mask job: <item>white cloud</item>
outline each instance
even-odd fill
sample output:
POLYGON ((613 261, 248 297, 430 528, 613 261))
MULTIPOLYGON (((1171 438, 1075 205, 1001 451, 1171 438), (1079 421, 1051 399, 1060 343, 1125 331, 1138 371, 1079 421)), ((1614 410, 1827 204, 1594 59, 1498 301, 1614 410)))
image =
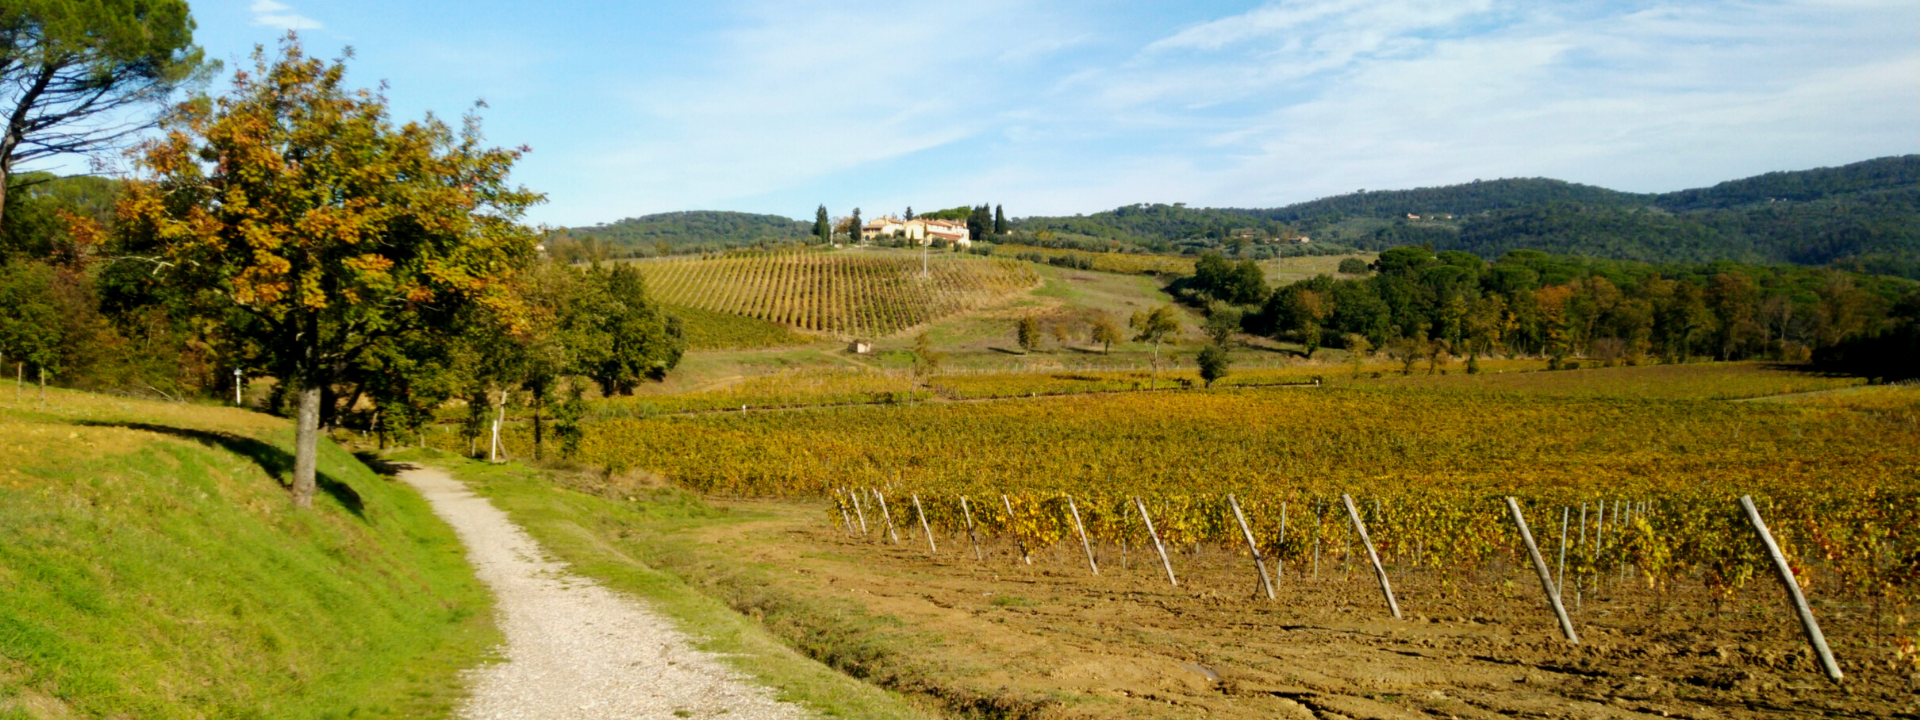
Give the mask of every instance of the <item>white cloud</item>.
POLYGON ((257 26, 272 27, 290 30, 312 30, 324 28, 323 24, 311 18, 294 12, 292 7, 273 0, 255 0, 249 9, 253 16, 253 24, 257 26))

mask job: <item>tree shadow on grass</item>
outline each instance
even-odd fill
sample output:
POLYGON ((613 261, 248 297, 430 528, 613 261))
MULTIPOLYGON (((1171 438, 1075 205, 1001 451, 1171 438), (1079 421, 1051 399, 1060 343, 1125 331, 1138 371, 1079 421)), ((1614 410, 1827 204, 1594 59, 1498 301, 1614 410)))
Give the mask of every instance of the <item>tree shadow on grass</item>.
MULTIPOLYGON (((116 427, 173 436, 220 448, 252 460, 284 486, 289 488, 295 459, 293 455, 275 445, 256 439, 235 434, 144 423, 128 423, 80 421, 80 425, 103 427, 116 427)), ((349 512, 362 520, 366 520, 364 500, 351 486, 322 472, 316 472, 316 482, 318 489, 331 497, 349 512)))

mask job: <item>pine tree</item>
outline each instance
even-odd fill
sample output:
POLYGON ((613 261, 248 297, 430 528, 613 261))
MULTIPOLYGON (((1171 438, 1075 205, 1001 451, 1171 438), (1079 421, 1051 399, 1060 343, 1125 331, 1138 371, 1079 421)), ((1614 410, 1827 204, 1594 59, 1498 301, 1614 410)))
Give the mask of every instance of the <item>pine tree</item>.
POLYGON ((995 235, 1004 235, 1008 233, 1008 225, 1003 206, 996 205, 994 211, 993 231, 995 235))
POLYGON ((828 212, 823 203, 817 209, 814 227, 814 233, 824 245, 831 242, 832 230, 828 212))
POLYGON ((915 216, 911 206, 909 206, 905 209, 904 220, 913 220, 915 216))

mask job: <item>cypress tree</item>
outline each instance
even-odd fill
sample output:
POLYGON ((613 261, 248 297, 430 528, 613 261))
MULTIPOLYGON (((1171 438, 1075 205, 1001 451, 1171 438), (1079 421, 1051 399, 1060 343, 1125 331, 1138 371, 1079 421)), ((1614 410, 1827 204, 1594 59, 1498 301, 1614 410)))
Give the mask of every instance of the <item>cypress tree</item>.
POLYGON ((813 232, 819 238, 822 243, 830 243, 832 230, 828 212, 823 203, 817 209, 813 232))
POLYGON ((861 212, 859 208, 855 208, 852 213, 849 234, 852 242, 857 244, 861 242, 863 238, 863 230, 862 225, 861 212))
POLYGON ((1006 216, 1002 205, 995 205, 994 215, 993 230, 995 235, 1004 235, 1008 233, 1008 226, 1006 216))

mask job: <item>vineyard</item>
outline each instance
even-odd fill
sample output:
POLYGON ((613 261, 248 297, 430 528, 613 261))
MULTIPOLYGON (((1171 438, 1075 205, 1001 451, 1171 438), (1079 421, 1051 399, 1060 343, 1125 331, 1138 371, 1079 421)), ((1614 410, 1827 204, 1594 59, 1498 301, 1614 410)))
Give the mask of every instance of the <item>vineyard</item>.
POLYGON ((927 257, 923 276, 921 255, 904 253, 791 251, 702 258, 675 258, 637 262, 653 294, 668 304, 749 317, 803 330, 845 336, 880 337, 964 311, 986 307, 1039 282, 1032 268, 1016 261, 943 253, 927 257))
MULTIPOLYGON (((1314 568, 1338 548, 1350 559, 1354 540, 1340 497, 1351 493, 1387 567, 1461 582, 1491 562, 1514 562, 1519 549, 1502 498, 1517 497, 1551 555, 1567 539, 1563 576, 1579 584, 1623 576, 1649 588, 1695 587, 1725 599, 1764 575, 1768 567, 1732 501, 1754 494, 1804 585, 1890 609, 1911 606, 1920 583, 1920 492, 1920 394, 1909 391, 1864 402, 1733 403, 1714 398, 1841 389, 1851 382, 1738 365, 1640 368, 1495 376, 1393 376, 1325 387, 1074 395, 1018 401, 831 408, 807 412, 610 420, 590 427, 582 453, 593 464, 654 469, 686 487, 724 495, 836 497, 824 522, 875 521, 868 492, 892 497, 894 525, 912 526, 903 504, 916 497, 928 526, 948 544, 973 532, 1029 551, 1078 544, 1080 531, 1108 553, 1151 548, 1142 509, 1167 545, 1190 554, 1247 546, 1227 499, 1238 500, 1260 553, 1292 568, 1314 568)), ((1912 648, 1912 630, 1884 646, 1912 648)))

